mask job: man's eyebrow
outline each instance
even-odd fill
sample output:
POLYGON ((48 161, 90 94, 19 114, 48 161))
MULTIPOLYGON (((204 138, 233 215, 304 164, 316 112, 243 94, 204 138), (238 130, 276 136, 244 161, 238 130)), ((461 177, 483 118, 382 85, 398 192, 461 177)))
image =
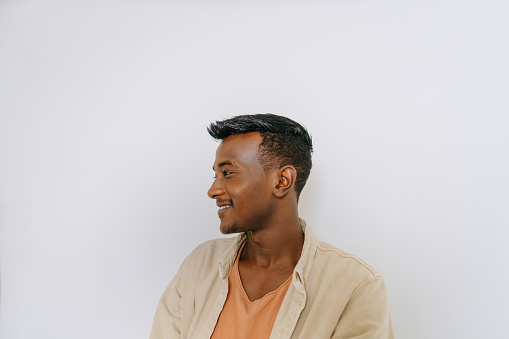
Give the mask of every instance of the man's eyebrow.
MULTIPOLYGON (((226 160, 221 162, 216 166, 219 168, 224 167, 222 166, 229 165, 236 166, 236 164, 229 160, 226 160)), ((215 171, 214 165, 213 164, 212 169, 215 171)))

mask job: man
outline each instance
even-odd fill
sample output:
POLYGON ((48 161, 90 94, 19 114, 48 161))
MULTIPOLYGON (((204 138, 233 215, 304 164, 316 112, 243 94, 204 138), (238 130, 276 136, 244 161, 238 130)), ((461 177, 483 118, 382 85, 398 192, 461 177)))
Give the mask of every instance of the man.
POLYGON ((379 273, 360 259, 337 248, 318 240, 309 227, 298 215, 298 199, 311 170, 312 141, 305 128, 291 119, 271 114, 242 115, 212 124, 207 128, 210 135, 221 142, 217 149, 214 165, 215 179, 208 192, 219 208, 220 229, 223 234, 240 233, 236 238, 212 240, 197 247, 186 259, 162 296, 156 311, 150 339, 179 338, 217 338, 226 339, 259 338, 339 338, 374 339, 394 337, 384 281, 379 273))

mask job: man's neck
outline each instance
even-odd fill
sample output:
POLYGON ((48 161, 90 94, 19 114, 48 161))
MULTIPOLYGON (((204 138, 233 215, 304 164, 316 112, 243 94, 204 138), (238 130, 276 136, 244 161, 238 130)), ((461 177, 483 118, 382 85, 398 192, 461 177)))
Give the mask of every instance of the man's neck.
POLYGON ((284 222, 279 221, 262 230, 247 233, 247 241, 240 259, 251 265, 269 268, 283 266, 287 267, 290 265, 294 267, 300 258, 304 240, 304 236, 297 213, 292 217, 283 218, 284 222))

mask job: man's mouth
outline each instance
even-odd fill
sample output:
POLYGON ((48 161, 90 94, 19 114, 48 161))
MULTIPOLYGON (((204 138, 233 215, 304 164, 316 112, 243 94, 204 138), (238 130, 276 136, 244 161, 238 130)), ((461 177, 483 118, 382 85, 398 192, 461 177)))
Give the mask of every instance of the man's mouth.
POLYGON ((223 213, 225 213, 231 206, 232 208, 232 203, 230 202, 231 203, 225 202, 221 202, 223 203, 218 203, 217 205, 219 208, 218 213, 220 217, 223 213))

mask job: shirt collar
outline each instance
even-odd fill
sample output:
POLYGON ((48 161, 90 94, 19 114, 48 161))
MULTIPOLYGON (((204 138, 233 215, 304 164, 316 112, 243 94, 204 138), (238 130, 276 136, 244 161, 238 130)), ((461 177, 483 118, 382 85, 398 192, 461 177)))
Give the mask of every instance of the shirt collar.
MULTIPOLYGON (((302 218, 300 220, 301 225, 304 235, 304 242, 301 256, 295 267, 293 274, 292 283, 298 291, 304 293, 305 284, 310 274, 312 265, 314 259, 317 246, 317 239, 311 229, 302 218)), ((228 283, 228 278, 240 247, 247 237, 246 233, 240 233, 235 239, 231 245, 226 251, 219 263, 219 274, 222 280, 228 283)))

